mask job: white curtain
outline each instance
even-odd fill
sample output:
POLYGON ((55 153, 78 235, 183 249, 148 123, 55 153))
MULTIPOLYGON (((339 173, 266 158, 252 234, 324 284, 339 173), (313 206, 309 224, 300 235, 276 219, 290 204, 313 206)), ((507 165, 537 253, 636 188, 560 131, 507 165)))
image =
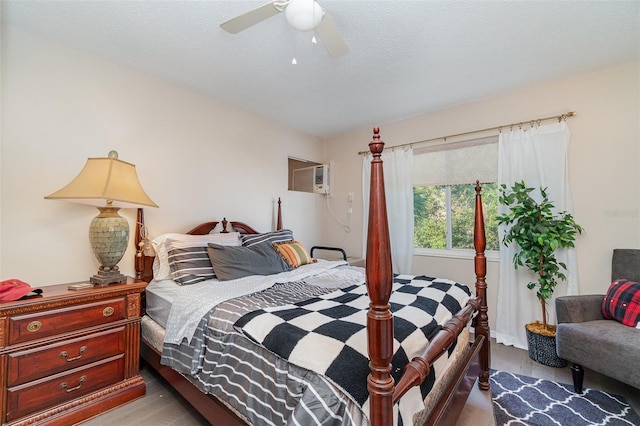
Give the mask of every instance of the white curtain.
MULTIPOLYGON (((390 152, 384 151, 382 155, 386 201, 393 269, 393 273, 410 274, 412 269, 413 257, 413 238, 414 230, 412 174, 413 170, 413 151, 410 147, 405 149, 395 149, 390 152)), ((363 258, 366 258, 366 248, 369 205, 369 195, 372 153, 364 155, 363 164, 363 258)))
MULTIPOLYGON (((514 183, 524 180, 528 187, 539 188, 548 188, 549 200, 553 202, 558 212, 563 211, 572 212, 572 202, 568 176, 568 147, 570 133, 565 121, 553 124, 514 130, 499 135, 498 184, 506 184, 509 189, 514 183)), ((524 267, 515 268, 512 261, 518 245, 512 244, 508 247, 500 246, 500 274, 497 297, 497 309, 495 333, 497 342, 517 347, 523 349, 527 348, 525 324, 542 319, 541 307, 534 290, 529 290, 525 285, 531 281, 535 281, 536 277, 524 267)), ((555 297, 567 294, 577 294, 578 285, 577 276, 577 261, 575 249, 560 249, 557 253, 557 259, 567 265, 567 283, 558 283, 553 298, 547 300, 547 307, 550 323, 555 324, 555 297)), ((499 226, 499 237, 502 242, 506 227, 499 226)), ((497 213, 502 214, 509 210, 500 204, 497 213)))

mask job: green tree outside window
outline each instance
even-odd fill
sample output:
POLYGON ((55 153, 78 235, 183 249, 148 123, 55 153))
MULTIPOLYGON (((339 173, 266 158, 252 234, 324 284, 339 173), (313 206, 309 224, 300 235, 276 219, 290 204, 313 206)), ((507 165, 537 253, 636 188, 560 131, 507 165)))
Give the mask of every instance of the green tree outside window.
MULTIPOLYGON (((414 247, 438 249, 473 249, 473 239, 475 192, 473 184, 460 184, 462 185, 414 186, 414 247), (446 242, 450 233, 450 243, 446 242)), ((487 250, 499 250, 497 227, 498 183, 484 183, 482 186, 483 208, 487 241, 487 250)))

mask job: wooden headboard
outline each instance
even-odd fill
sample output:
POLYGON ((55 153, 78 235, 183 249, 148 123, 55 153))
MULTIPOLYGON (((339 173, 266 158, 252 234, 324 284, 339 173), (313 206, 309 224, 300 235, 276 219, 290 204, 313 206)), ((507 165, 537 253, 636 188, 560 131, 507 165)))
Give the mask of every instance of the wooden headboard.
MULTIPOLYGON (((144 213, 142 207, 137 210, 137 218, 135 240, 137 249, 135 262, 136 278, 149 282, 153 279, 153 263, 155 256, 146 255, 144 250, 147 236, 144 226, 144 213)), ((224 217, 221 222, 217 221, 206 222, 198 225, 186 233, 193 235, 205 235, 211 233, 220 222, 222 226, 221 233, 238 232, 241 234, 255 234, 260 233, 252 227, 243 222, 233 221, 229 222, 224 217), (229 229, 230 224, 231 230, 229 229)), ((278 197, 277 206, 277 220, 276 229, 281 230, 282 226, 281 199, 278 197)))

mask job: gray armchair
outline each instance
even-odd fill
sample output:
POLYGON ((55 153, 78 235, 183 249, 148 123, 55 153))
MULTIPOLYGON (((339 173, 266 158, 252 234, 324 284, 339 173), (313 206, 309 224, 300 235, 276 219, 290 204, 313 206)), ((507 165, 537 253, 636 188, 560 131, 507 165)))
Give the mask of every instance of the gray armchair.
MULTIPOLYGON (((575 393, 582 393, 584 367, 608 376, 640 389, 640 330, 622 324, 617 321, 602 319, 601 308, 604 295, 559 296, 556 300, 557 321, 556 348, 558 356, 573 363, 572 370, 575 393)), ((634 281, 640 281, 640 250, 628 249, 617 249, 613 251, 612 264, 612 281, 618 278, 624 278, 634 281)))

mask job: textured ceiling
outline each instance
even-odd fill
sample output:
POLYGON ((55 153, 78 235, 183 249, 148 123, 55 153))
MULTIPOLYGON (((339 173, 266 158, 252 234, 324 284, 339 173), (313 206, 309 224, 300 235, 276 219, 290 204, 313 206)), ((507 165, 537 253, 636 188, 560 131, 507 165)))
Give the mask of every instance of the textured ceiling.
POLYGON ((640 1, 319 1, 334 20, 350 50, 347 55, 333 60, 320 44, 310 43, 311 34, 292 30, 281 13, 234 36, 221 30, 218 24, 266 3, 262 1, 47 1, 2 0, 2 22, 41 37, 187 87, 202 94, 321 137, 465 103, 518 88, 640 59, 640 1), (298 65, 290 64, 293 56, 297 58, 298 65))

